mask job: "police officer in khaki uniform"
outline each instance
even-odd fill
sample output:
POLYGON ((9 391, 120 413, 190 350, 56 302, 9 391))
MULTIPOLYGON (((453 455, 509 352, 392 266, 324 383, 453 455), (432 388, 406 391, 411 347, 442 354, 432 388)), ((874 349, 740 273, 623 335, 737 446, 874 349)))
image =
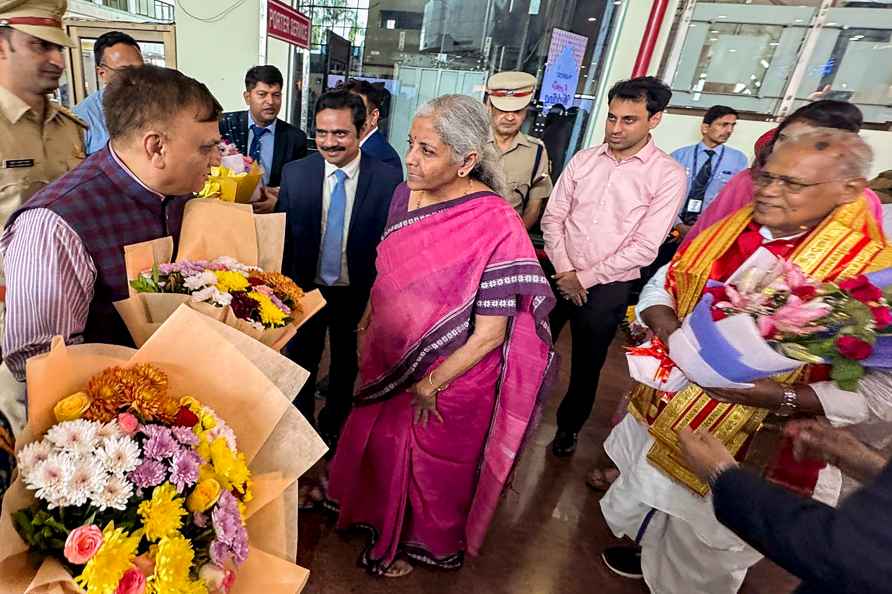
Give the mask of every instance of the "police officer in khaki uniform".
POLYGON ((62 17, 67 7, 67 0, 0 0, 0 227, 4 224, 11 213, 41 188, 80 164, 85 157, 83 137, 86 125, 69 111, 49 99, 49 94, 57 89, 65 67, 63 46, 75 47, 62 28, 62 17))
POLYGON ((536 86, 536 77, 524 72, 501 72, 490 77, 487 83, 487 94, 491 117, 491 142, 499 155, 509 189, 506 198, 522 217, 527 230, 532 229, 538 222, 545 200, 552 192, 552 182, 550 178, 550 161, 544 145, 540 140, 519 132, 527 116, 527 108, 533 98, 536 86))

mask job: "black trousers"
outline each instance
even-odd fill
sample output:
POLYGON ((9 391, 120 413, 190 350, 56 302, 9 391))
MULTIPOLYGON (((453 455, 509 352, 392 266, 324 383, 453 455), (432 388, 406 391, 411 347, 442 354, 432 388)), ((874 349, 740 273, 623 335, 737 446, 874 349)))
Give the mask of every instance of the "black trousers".
POLYGON ((319 287, 327 303, 323 309, 301 327, 286 349, 286 354, 290 359, 310 372, 310 376, 294 400, 294 404, 310 423, 317 427, 330 446, 336 441, 342 426, 351 410, 354 386, 358 370, 356 328, 362 316, 369 297, 368 291, 351 287, 324 287, 319 287), (315 416, 315 399, 316 383, 320 362, 324 350, 326 331, 329 335, 330 354, 329 387, 325 405, 319 414, 318 423, 315 416))
POLYGON ((557 415, 558 430, 575 433, 579 432, 591 413, 595 400, 601 369, 605 361, 609 347, 624 316, 634 281, 620 281, 602 285, 596 285, 589 289, 587 302, 580 307, 564 299, 557 290, 558 302, 550 317, 552 335, 556 341, 565 324, 569 321, 572 335, 571 370, 568 390, 559 407, 557 415))

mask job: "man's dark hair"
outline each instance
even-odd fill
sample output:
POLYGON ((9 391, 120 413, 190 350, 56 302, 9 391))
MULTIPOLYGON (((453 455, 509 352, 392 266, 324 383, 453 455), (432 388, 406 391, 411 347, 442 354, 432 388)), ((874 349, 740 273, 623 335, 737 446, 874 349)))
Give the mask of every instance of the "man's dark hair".
POLYGON ((173 69, 150 65, 123 69, 105 89, 103 97, 103 108, 110 139, 121 138, 152 125, 164 128, 183 111, 189 110, 197 122, 218 121, 223 111, 221 106, 204 84, 173 69))
POLYGON ((388 114, 388 108, 390 97, 390 92, 381 84, 372 83, 366 80, 360 79, 350 79, 342 86, 347 90, 365 97, 370 107, 378 110, 382 119, 386 118, 388 114))
POLYGON ((93 47, 95 66, 98 67, 103 63, 105 50, 117 44, 124 44, 141 51, 140 47, 135 39, 128 34, 118 31, 111 31, 101 35, 95 42, 93 47))
POLYGON ((863 114, 857 106, 849 102, 836 100, 819 100, 804 105, 785 118, 779 126, 773 138, 764 147, 756 157, 756 167, 763 167, 774 148, 777 140, 786 127, 797 122, 803 122, 815 127, 839 129, 855 133, 859 133, 863 123, 863 114))
POLYGON ((716 120, 726 116, 732 115, 739 118, 739 113, 734 109, 730 107, 722 105, 716 105, 709 108, 703 116, 703 124, 710 125, 716 120))
POLYGON ((314 116, 319 114, 322 110, 329 109, 340 110, 347 109, 351 110, 352 119, 359 135, 366 119, 366 111, 364 103, 360 97, 343 87, 340 87, 335 89, 328 91, 321 95, 316 102, 314 116))
POLYGON ((245 89, 250 92, 256 87, 258 83, 263 83, 270 86, 274 86, 278 85, 281 89, 284 85, 283 75, 277 67, 270 65, 261 65, 250 68, 245 77, 245 89))
POLYGON ((672 91, 664 82, 655 77, 644 76, 618 82, 611 88, 608 94, 608 100, 611 101, 615 98, 623 100, 636 102, 645 101, 647 111, 650 117, 665 110, 672 96, 672 91))

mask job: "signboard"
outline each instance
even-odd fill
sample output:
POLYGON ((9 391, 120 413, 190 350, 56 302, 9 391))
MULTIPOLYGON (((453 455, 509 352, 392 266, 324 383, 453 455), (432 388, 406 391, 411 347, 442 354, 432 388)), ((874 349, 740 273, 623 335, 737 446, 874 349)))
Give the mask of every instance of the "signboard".
POLYGON ((311 21, 307 16, 285 4, 276 0, 268 0, 267 13, 267 35, 304 49, 310 49, 311 21))
POLYGON ((559 103, 566 108, 574 105, 576 92, 579 80, 580 70, 589 38, 556 28, 553 29, 547 64, 540 92, 540 100, 546 108, 559 103))

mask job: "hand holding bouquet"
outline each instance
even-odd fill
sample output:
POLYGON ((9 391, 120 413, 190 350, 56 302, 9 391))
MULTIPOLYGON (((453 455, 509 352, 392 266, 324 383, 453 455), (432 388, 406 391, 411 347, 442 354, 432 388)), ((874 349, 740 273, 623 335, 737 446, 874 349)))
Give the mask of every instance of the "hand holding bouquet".
MULTIPOLYGON (((668 356, 656 356, 664 375, 667 357, 692 382, 702 387, 725 388, 749 388, 752 381, 791 371, 804 364, 827 364, 832 366, 831 377, 842 389, 855 390, 867 367, 892 368, 892 310, 881 286, 892 285, 892 271, 883 271, 830 283, 819 283, 807 277, 794 263, 776 258, 761 247, 726 283, 708 283, 703 299, 670 338, 668 356)), ((636 379, 659 389, 658 378, 645 377, 630 363, 631 372, 636 379)))

